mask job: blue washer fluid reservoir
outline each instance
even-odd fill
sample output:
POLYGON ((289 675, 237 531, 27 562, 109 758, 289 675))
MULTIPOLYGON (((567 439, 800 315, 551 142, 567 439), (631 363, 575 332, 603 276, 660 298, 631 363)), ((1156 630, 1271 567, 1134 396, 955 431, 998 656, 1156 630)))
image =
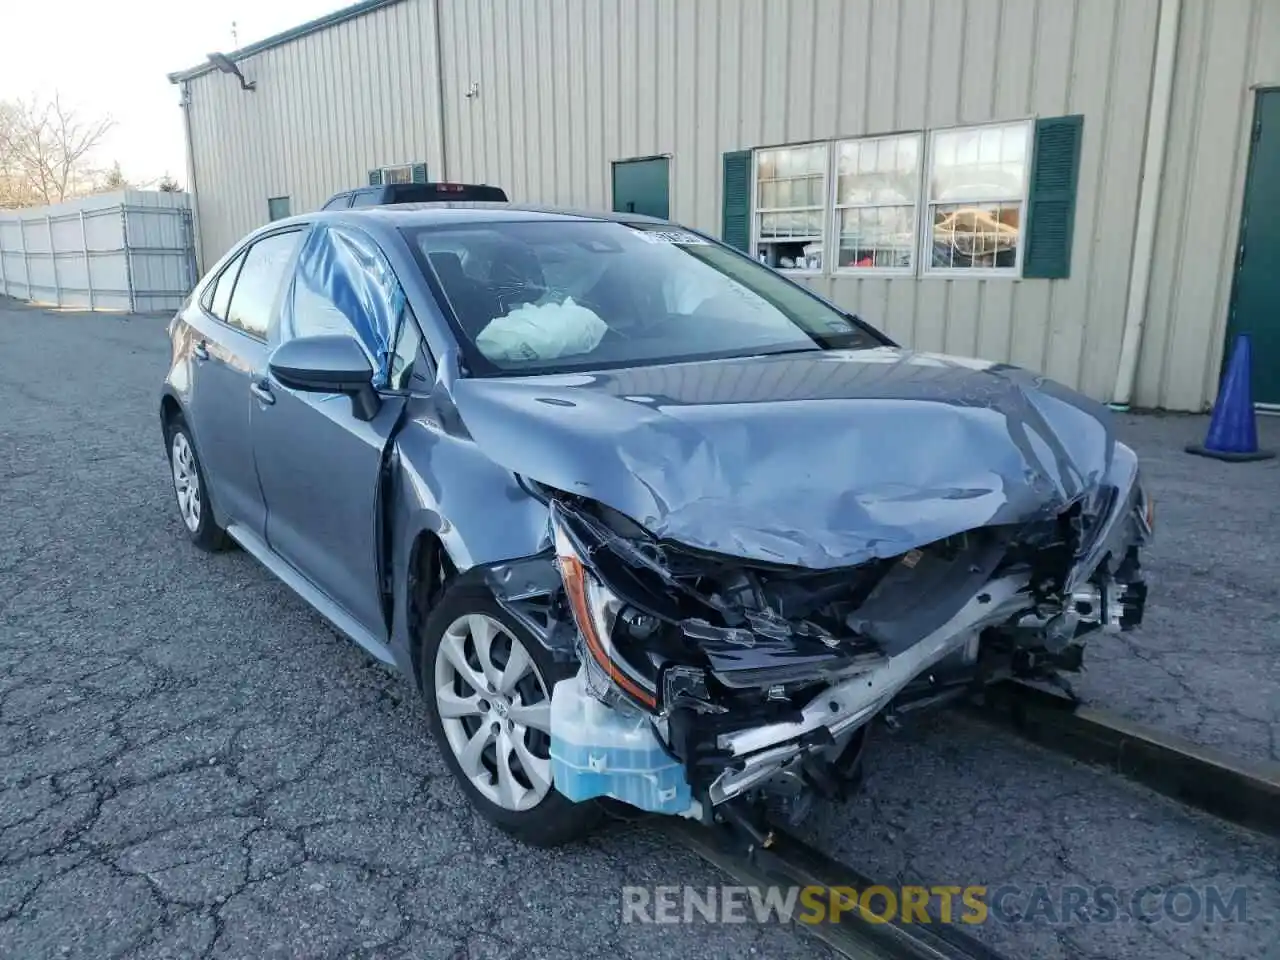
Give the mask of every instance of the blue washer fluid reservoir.
POLYGON ((648 811, 670 814, 690 814, 694 805, 681 763, 665 752, 648 718, 638 711, 618 710, 604 704, 586 692, 585 665, 576 676, 558 682, 552 690, 550 752, 554 788, 575 801, 607 796, 648 811))

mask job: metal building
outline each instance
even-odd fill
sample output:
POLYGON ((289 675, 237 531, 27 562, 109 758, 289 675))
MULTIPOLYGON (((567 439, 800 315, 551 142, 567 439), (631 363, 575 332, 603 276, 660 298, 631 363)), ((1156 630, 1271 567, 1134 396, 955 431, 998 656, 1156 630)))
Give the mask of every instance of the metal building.
POLYGON ((517 201, 656 212, 733 241, 919 349, 980 356, 1039 369, 1102 400, 1179 410, 1204 409, 1215 394, 1227 342, 1239 331, 1254 336, 1256 399, 1280 405, 1280 400, 1280 234, 1280 34, 1280 0, 370 0, 228 55, 247 83, 207 63, 169 77, 182 88, 201 260, 207 267, 245 232, 274 216, 316 209, 335 191, 384 178, 478 181, 501 185, 517 201))

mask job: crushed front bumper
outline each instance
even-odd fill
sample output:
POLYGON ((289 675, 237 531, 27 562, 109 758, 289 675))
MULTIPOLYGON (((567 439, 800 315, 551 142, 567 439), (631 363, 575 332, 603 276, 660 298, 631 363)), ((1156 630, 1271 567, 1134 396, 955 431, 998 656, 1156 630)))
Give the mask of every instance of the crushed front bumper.
POLYGON ((821 691, 800 710, 799 720, 764 725, 718 736, 716 745, 726 756, 726 769, 712 783, 707 794, 712 804, 724 803, 767 779, 803 753, 834 744, 878 713, 913 679, 955 651, 966 648, 985 626, 1005 620, 1025 603, 1018 596, 1027 584, 1019 578, 1007 577, 990 583, 945 624, 900 654, 878 666, 821 691))
MULTIPOLYGON (((879 641, 826 634, 810 620, 764 615, 735 625, 726 590, 708 595, 725 619, 719 624, 688 615, 687 595, 703 580, 675 576, 683 560, 673 558, 668 568, 583 513, 557 501, 550 504, 554 551, 523 561, 488 568, 487 581, 500 602, 563 659, 579 661, 579 676, 555 686, 551 730, 554 783, 573 800, 609 795, 649 810, 713 819, 717 808, 785 786, 790 789, 819 781, 861 728, 913 688, 960 663, 966 689, 982 679, 976 663, 986 647, 1001 651, 1011 664, 1030 656, 1038 663, 1068 663, 1090 631, 1130 629, 1140 621, 1146 592, 1137 563, 1138 546, 1151 535, 1150 504, 1136 485, 1113 500, 1109 516, 1096 518, 1088 543, 1078 543, 1067 555, 1074 561, 1049 588, 1035 563, 1012 562, 1004 540, 994 556, 979 543, 954 553, 952 574, 940 567, 954 599, 924 604, 947 612, 905 643, 891 630, 878 633, 879 641)), ((928 562, 908 554, 877 582, 888 583, 904 564, 927 575, 928 562)), ((755 593, 794 602, 794 591, 772 594, 755 582, 755 593)), ((862 612, 875 607, 875 589, 862 598, 862 612)), ((874 631, 874 621, 850 616, 849 621, 874 631)))

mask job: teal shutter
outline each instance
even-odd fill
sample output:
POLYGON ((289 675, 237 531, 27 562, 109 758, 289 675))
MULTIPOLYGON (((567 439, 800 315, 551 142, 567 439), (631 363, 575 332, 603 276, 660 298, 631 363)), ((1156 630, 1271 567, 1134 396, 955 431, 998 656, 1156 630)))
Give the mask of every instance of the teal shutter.
POLYGON ((381 186, 383 183, 383 171, 380 169, 369 170, 368 177, 369 186, 381 186))
POLYGON ((411 172, 411 181, 416 184, 428 182, 427 169, 427 165, 423 163, 412 165, 411 172))
POLYGON ((1023 276, 1030 278, 1065 278, 1069 277, 1083 126, 1083 115, 1039 119, 1036 124, 1026 228, 1026 246, 1023 263, 1023 276))
POLYGON ((749 252, 751 231, 751 150, 727 152, 723 155, 723 186, 722 241, 744 252, 749 252))

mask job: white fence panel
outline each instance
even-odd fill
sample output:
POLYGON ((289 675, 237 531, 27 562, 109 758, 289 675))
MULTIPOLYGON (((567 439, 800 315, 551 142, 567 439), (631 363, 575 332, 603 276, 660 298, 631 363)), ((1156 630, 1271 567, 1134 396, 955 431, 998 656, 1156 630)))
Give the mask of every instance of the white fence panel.
POLYGON ((150 312, 176 310, 196 281, 193 237, 188 195, 128 190, 73 200, 54 206, 0 212, 0 294, 59 306, 150 312))

